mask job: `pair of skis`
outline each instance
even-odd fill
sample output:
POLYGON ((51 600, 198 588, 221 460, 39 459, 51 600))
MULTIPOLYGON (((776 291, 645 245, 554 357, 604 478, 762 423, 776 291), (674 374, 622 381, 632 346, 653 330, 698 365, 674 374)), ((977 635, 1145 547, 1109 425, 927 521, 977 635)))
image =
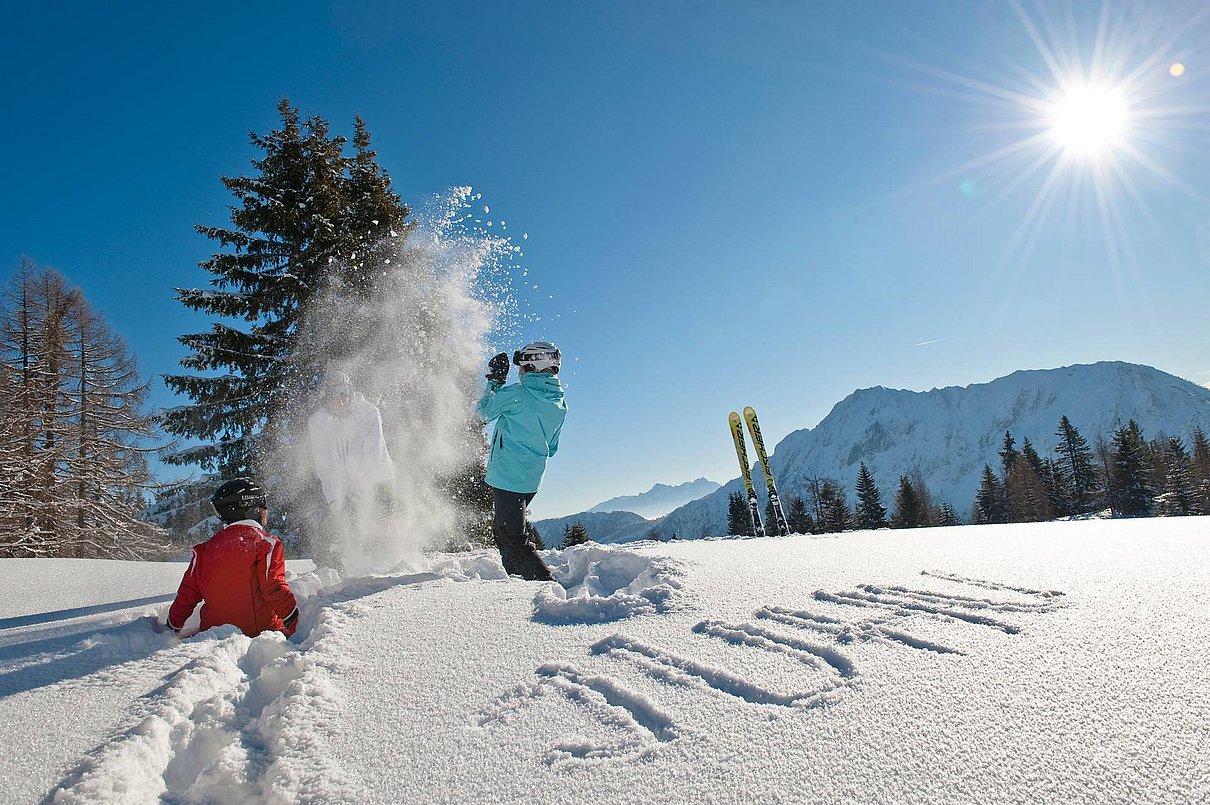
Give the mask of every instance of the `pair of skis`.
MULTIPOLYGON (((768 524, 780 535, 788 535, 790 532, 775 484, 769 463, 755 410, 750 406, 744 408, 742 421, 746 423, 761 467, 763 472, 773 517, 775 522, 768 524)), ((737 412, 730 412, 729 423, 747 495, 749 510, 755 535, 765 536, 765 530, 763 526, 747 453, 741 418, 737 412)))

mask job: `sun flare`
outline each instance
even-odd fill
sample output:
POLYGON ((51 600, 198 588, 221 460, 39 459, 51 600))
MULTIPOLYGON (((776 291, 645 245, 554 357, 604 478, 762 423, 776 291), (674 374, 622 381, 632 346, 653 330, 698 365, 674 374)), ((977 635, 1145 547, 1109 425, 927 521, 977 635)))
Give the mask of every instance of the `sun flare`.
POLYGON ((1074 156, 1089 159, 1098 158, 1122 143, 1129 125, 1130 107, 1123 91, 1117 87, 1090 85, 1069 86, 1054 102, 1050 110, 1050 134, 1056 143, 1074 156))

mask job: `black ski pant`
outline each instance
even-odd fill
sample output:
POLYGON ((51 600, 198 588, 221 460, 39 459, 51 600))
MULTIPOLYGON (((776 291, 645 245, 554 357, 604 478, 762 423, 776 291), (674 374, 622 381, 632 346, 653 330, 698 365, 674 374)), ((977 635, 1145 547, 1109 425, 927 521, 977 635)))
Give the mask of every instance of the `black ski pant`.
POLYGON ((526 538, 526 510, 536 493, 518 493, 494 488, 494 517, 493 532, 505 571, 511 575, 517 575, 528 580, 547 581, 553 580, 550 572, 526 538))

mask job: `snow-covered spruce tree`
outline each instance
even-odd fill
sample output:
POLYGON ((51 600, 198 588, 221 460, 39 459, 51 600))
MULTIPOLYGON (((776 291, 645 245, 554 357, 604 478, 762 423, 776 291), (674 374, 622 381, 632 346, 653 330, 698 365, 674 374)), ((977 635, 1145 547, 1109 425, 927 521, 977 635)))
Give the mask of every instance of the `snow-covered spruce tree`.
POLYGON ((149 384, 140 382, 135 362, 122 339, 89 304, 81 292, 53 270, 40 269, 27 262, 15 276, 7 294, 3 318, 5 366, 16 371, 8 379, 16 423, 5 428, 5 453, 28 458, 26 468, 16 468, 21 493, 5 506, 4 538, 0 539, 0 555, 139 559, 156 554, 162 546, 162 532, 140 519, 145 490, 153 486, 145 457, 154 434, 152 418, 143 412, 149 384))
POLYGON ((181 363, 198 374, 166 375, 167 386, 193 401, 166 413, 165 426, 172 434, 203 442, 166 457, 170 463, 200 466, 225 478, 256 473, 268 442, 305 423, 305 412, 293 410, 307 397, 304 393, 324 367, 320 363, 343 348, 339 341, 357 338, 356 325, 327 332, 327 344, 299 345, 300 325, 312 301, 336 283, 373 292, 372 262, 359 258, 386 231, 404 235, 403 222, 410 212, 391 188, 389 176, 376 165, 364 124, 358 120, 356 157, 343 156, 344 137, 330 135, 328 122, 317 116, 302 123, 297 108, 284 98, 278 106, 282 126, 264 135, 251 134, 252 145, 262 153, 252 161, 255 175, 221 178, 238 203, 230 209, 231 227, 197 225, 196 230, 223 249, 199 264, 212 275, 210 290, 178 289, 178 300, 191 309, 210 314, 215 320, 209 332, 184 335, 178 339, 193 351, 181 363))
POLYGON ((880 492, 872 474, 864 462, 861 462, 856 483, 857 503, 855 513, 856 522, 859 529, 875 529, 888 527, 886 508, 881 503, 880 492))
POLYGON ((1149 516, 1152 512, 1154 492, 1149 483, 1146 447, 1140 428, 1133 419, 1114 433, 1111 470, 1109 480, 1109 501, 1115 517, 1149 516))
POLYGON ((1065 480, 1070 493, 1067 497, 1073 513, 1083 513, 1094 510, 1098 503, 1099 493, 1093 452, 1076 427, 1063 414, 1056 434, 1060 439, 1054 450, 1059 455, 1058 464, 1062 471, 1061 476, 1065 480))

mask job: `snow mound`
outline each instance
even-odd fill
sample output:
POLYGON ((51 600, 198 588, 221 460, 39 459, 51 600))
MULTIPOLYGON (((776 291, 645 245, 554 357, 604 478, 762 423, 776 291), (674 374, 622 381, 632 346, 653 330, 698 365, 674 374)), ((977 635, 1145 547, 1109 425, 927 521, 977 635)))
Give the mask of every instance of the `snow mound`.
POLYGON ((440 576, 454 581, 491 580, 500 580, 507 579, 508 575, 504 570, 496 551, 478 550, 462 554, 452 555, 433 563, 432 572, 440 576))
POLYGON ((676 607, 683 594, 682 573, 679 563, 665 557, 649 557, 634 552, 595 545, 583 545, 546 555, 546 562, 559 583, 549 585, 536 595, 534 601, 534 620, 552 625, 605 623, 640 615, 666 612, 676 607))

